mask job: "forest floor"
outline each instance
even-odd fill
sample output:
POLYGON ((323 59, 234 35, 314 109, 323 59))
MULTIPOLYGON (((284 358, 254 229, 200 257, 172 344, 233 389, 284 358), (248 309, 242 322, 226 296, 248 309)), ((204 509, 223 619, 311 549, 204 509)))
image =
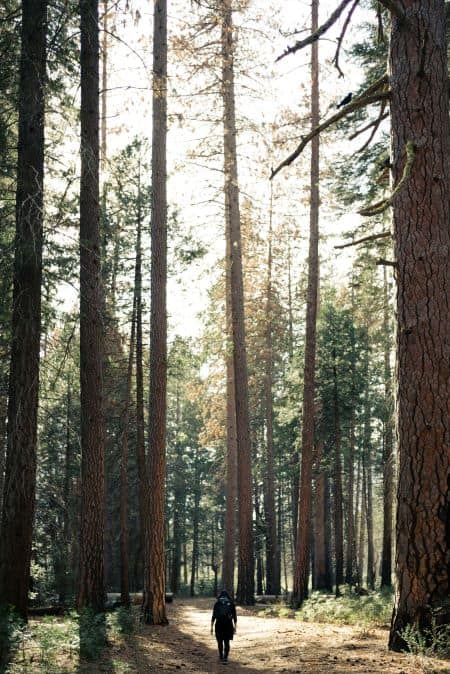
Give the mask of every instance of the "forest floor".
POLYGON ((327 674, 450 674, 450 662, 388 652, 387 645, 388 630, 371 629, 320 623, 301 622, 290 618, 273 618, 260 615, 262 607, 238 608, 238 630, 233 641, 228 664, 219 663, 215 639, 210 633, 210 621, 213 601, 206 599, 179 599, 168 605, 169 626, 140 627, 132 636, 111 645, 100 662, 82 665, 76 670, 82 674, 138 674, 176 672, 189 672, 199 674, 211 674, 227 672, 231 674, 253 674, 276 673, 327 674))

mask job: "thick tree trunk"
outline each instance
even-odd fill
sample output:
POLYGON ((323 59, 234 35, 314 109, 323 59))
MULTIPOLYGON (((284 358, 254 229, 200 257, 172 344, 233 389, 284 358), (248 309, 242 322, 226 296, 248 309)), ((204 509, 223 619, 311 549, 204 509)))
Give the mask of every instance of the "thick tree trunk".
POLYGON ((0 602, 11 605, 26 618, 35 499, 37 427, 41 318, 42 244, 44 155, 44 106, 45 102, 47 2, 43 0, 22 0, 21 51, 19 85, 19 128, 16 201, 16 227, 13 296, 11 357, 9 383, 7 449, 1 529, 0 572, 0 602))
POLYGON ((391 628, 390 647, 397 650, 406 647, 400 632, 408 625, 430 628, 433 610, 439 611, 438 620, 449 624, 450 476, 450 420, 448 412, 450 345, 448 334, 450 271, 448 256, 450 248, 449 175, 450 139, 445 0, 403 1, 406 19, 401 25, 394 16, 390 44, 390 69, 393 171, 394 184, 398 184, 402 176, 407 151, 415 153, 407 183, 394 198, 393 209, 397 291, 397 394, 399 473, 397 500, 396 567, 397 583, 394 614, 391 628))
POLYGON ((233 62, 234 46, 231 0, 224 0, 222 20, 222 91, 223 103, 225 197, 226 219, 229 224, 231 245, 230 255, 231 275, 231 307, 233 334, 233 351, 235 390, 237 446, 238 484, 239 552, 238 557, 238 578, 237 599, 242 604, 250 605, 254 603, 254 562, 252 516, 252 494, 251 451, 249 421, 247 359, 246 352, 243 283, 237 160, 233 62))
POLYGON ((387 271, 385 266, 384 271, 384 316, 383 320, 384 328, 384 375, 385 397, 384 439, 383 452, 383 531, 381 577, 381 587, 390 587, 392 583, 392 540, 394 464, 393 429, 392 421, 393 409, 390 355, 389 300, 387 276, 387 271))
POLYGON ((165 599, 165 519, 164 514, 165 500, 166 402, 167 380, 167 321, 166 298, 167 272, 167 207, 166 184, 167 177, 166 158, 167 112, 167 0, 156 0, 154 6, 153 79, 152 183, 151 250, 151 314, 150 337, 150 385, 149 408, 149 463, 151 531, 149 550, 150 554, 144 586, 145 599, 143 609, 146 622, 152 624, 166 624, 165 599))
MULTIPOLYGON (((302 446, 300 486, 299 492, 295 564, 292 601, 295 607, 299 607, 308 595, 308 583, 310 563, 310 538, 312 495, 312 470, 314 443, 314 438, 316 333, 319 268, 318 246, 319 240, 319 139, 317 135, 311 142, 311 182, 310 205, 310 232, 308 270, 304 375, 302 426, 302 446)), ((318 40, 311 46, 311 124, 314 129, 319 124, 319 75, 318 40)), ((318 25, 318 0, 312 0, 312 31, 316 30, 318 25)))
POLYGON ((82 475, 80 558, 79 586, 77 603, 80 608, 89 607, 97 611, 102 611, 104 600, 104 533, 105 495, 103 381, 102 365, 104 350, 104 336, 102 316, 103 298, 100 251, 99 168, 99 49, 98 0, 80 0, 81 33, 81 152, 80 223, 80 370, 82 475))

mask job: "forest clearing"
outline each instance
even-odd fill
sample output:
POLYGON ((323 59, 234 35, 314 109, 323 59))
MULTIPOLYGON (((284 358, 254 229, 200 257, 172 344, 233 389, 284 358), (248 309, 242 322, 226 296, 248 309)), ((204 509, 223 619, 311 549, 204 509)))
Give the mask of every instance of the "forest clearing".
POLYGON ((430 0, 0 0, 0 674, 191 671, 272 672, 427 674, 447 671, 450 652, 450 118, 449 101, 450 1, 430 0), (262 609, 257 597, 286 599, 262 609))

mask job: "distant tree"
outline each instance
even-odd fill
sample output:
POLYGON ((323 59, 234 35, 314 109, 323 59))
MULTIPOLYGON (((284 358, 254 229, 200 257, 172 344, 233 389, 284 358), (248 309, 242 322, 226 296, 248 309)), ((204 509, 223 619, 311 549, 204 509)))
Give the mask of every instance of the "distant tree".
POLYGON ((248 402, 248 379, 245 330, 241 240, 237 163, 234 76, 233 64, 234 42, 231 0, 224 0, 222 8, 222 34, 221 38, 222 52, 222 92, 224 112, 224 159, 226 224, 231 244, 229 249, 231 268, 230 284, 231 292, 231 310, 233 334, 233 348, 236 420, 238 483, 238 511, 239 531, 238 576, 237 599, 242 604, 254 604, 254 558, 253 547, 251 453, 248 402))
MULTIPOLYGON (((311 157, 310 237, 309 244, 308 273, 304 373, 301 455, 301 479, 298 500, 298 513, 295 563, 292 601, 297 608, 308 595, 308 584, 310 569, 310 545, 312 502, 312 470, 314 445, 315 411, 314 397, 315 389, 316 333, 316 325, 319 285, 319 259, 318 254, 319 232, 319 142, 317 137, 313 140, 311 157)), ((319 123, 319 76, 318 43, 316 40, 311 47, 311 124, 314 129, 319 123)), ((312 0, 312 31, 316 30, 318 25, 318 0, 312 0)))
POLYGON ((44 113, 45 103, 47 1, 24 0, 22 4, 21 49, 19 84, 19 127, 17 169, 15 253, 13 280, 13 296, 8 408, 7 448, 2 515, 0 534, 2 542, 0 554, 0 603, 12 605, 25 618, 27 609, 35 497, 37 425, 41 324, 42 245, 44 156, 44 113))

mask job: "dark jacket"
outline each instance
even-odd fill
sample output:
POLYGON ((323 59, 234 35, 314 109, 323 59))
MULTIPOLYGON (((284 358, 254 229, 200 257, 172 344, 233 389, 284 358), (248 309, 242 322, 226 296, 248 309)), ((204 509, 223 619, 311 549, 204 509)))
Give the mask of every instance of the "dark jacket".
POLYGON ((216 602, 213 609, 212 621, 215 625, 215 633, 217 638, 223 640, 233 640, 234 626, 237 621, 236 610, 235 605, 227 593, 223 591, 216 602), (225 603, 227 611, 227 615, 223 615, 222 605, 225 603))

